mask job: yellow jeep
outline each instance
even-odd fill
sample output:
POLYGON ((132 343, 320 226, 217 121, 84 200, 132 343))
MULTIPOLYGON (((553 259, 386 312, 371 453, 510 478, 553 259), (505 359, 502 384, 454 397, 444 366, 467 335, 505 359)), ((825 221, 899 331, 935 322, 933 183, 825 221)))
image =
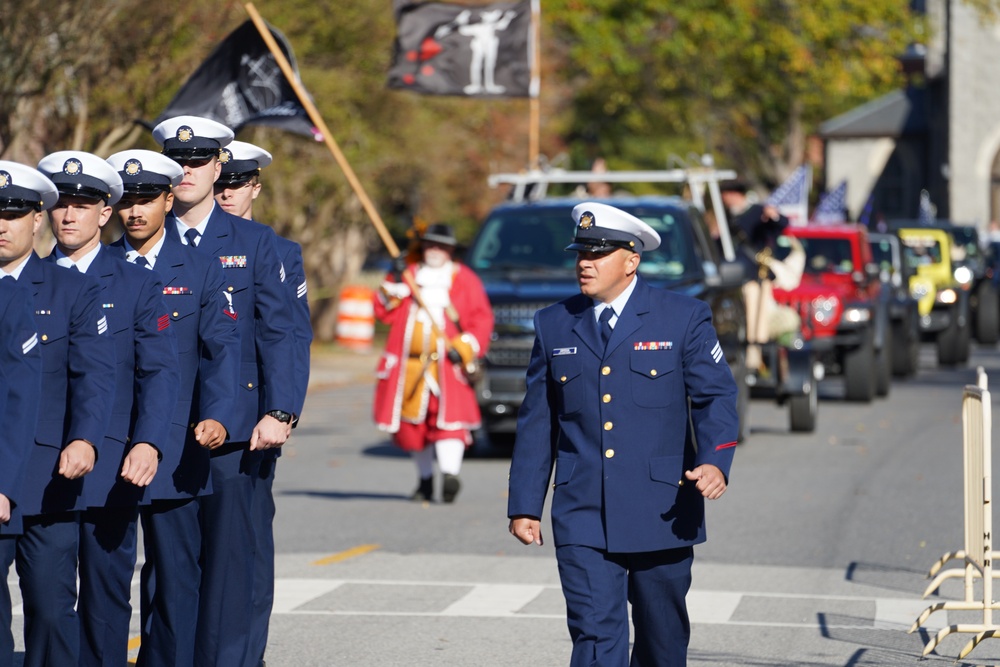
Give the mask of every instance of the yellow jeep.
POLYGON ((904 228, 897 230, 912 274, 909 284, 912 295, 917 299, 922 337, 937 341, 938 363, 950 365, 967 362, 969 354, 970 333, 969 328, 969 306, 968 291, 954 279, 951 263, 951 236, 944 230, 929 228, 904 228))

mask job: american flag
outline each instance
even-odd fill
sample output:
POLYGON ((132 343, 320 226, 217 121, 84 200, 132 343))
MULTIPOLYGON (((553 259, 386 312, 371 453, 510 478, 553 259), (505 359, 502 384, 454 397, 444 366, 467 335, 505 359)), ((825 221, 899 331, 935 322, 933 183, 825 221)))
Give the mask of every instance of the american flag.
POLYGON ((835 189, 823 195, 816 208, 813 213, 813 221, 820 224, 827 224, 845 221, 846 217, 845 213, 846 205, 847 181, 843 180, 835 189))
POLYGON ((776 206, 799 204, 807 201, 811 178, 811 170, 809 166, 804 165, 797 168, 780 187, 773 192, 768 199, 766 203, 776 206))
POLYGON ((929 225, 935 220, 936 214, 936 207, 931 203, 929 192, 926 190, 921 190, 919 204, 919 222, 923 225, 929 225))
POLYGON ((811 167, 807 165, 802 165, 795 170, 778 189, 774 191, 766 202, 778 208, 781 214, 787 217, 791 225, 803 225, 807 222, 808 198, 812 180, 812 174, 811 167))
POLYGON ((869 227, 874 206, 874 193, 870 194, 864 207, 859 217, 859 223, 869 227))

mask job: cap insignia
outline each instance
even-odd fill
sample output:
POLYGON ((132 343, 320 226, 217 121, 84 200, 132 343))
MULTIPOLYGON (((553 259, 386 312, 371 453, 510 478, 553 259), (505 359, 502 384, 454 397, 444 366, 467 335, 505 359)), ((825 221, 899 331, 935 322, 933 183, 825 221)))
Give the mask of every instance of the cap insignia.
POLYGON ((83 166, 80 160, 75 158, 71 158, 66 160, 63 167, 63 173, 72 176, 80 174, 83 172, 83 166))
POLYGON ((124 166, 124 174, 131 176, 135 176, 139 174, 142 170, 141 162, 137 159, 134 158, 127 161, 124 166))
POLYGON ((225 148, 221 148, 219 155, 219 161, 221 164, 225 164, 232 160, 233 156, 230 150, 225 148))
POLYGON ((178 128, 176 135, 176 138, 181 142, 185 143, 190 141, 194 136, 194 131, 190 127, 185 125, 178 128))
POLYGON ((4 189, 13 184, 11 176, 8 172, 0 170, 0 189, 4 189))
POLYGON ((591 212, 587 211, 582 213, 579 220, 579 227, 582 229, 588 229, 594 225, 595 219, 594 215, 591 212))

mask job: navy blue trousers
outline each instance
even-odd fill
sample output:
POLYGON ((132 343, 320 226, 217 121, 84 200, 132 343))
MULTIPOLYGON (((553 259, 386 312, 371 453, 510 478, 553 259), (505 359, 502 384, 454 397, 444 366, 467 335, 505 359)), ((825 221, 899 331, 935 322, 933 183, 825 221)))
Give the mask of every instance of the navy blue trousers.
POLYGON ((254 489, 253 519, 256 539, 256 552, 254 568, 253 601, 253 617, 251 623, 250 641, 247 666, 257 667, 262 663, 267 643, 270 616, 274 597, 274 554, 273 521, 275 514, 275 505, 273 497, 273 484, 276 470, 277 454, 268 452, 264 454, 254 489))
POLYGON ((201 498, 202 554, 202 574, 194 666, 199 667, 242 667, 255 664, 249 656, 249 641, 253 615, 253 591, 256 538, 253 516, 254 487, 259 473, 261 453, 247 451, 247 443, 234 443, 213 451, 212 464, 213 494, 201 498))
POLYGON ((199 591, 201 584, 201 529, 199 521, 200 499, 190 498, 177 500, 157 500, 140 509, 143 532, 145 560, 140 576, 140 597, 141 643, 136 667, 188 667, 194 664, 195 646, 199 607, 199 591))
POLYGON ((80 532, 79 511, 24 517, 24 534, 17 539, 16 568, 19 576, 24 610, 25 667, 53 667, 79 664, 80 650, 80 623, 75 607, 77 599, 77 571, 80 532))
POLYGON ((118 667, 127 663, 129 632, 132 609, 130 602, 131 584, 137 556, 137 539, 138 507, 92 508, 82 512, 80 526, 80 588, 78 610, 81 629, 79 666, 84 667, 118 667))
POLYGON ((567 545, 555 549, 563 592, 566 600, 568 625, 573 644, 571 667, 685 667, 690 630, 685 598, 690 587, 693 550, 689 547, 653 552, 614 554, 590 547, 567 545), (634 648, 629 658, 628 602, 632 603, 632 619, 635 630, 634 648))

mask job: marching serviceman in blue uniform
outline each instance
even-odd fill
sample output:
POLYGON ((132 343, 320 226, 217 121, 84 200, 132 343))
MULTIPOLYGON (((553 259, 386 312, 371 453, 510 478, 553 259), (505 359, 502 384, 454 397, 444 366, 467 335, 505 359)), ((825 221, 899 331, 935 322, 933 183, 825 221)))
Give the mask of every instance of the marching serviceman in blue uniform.
POLYGON ((573 647, 571 665, 613 667, 658 665, 685 666, 690 627, 684 601, 691 582, 692 546, 705 540, 704 498, 717 499, 725 490, 737 437, 736 384, 726 363, 706 304, 680 294, 650 287, 637 273, 643 251, 657 248, 660 236, 643 221, 610 205, 588 202, 574 207, 575 239, 567 249, 577 252, 576 273, 581 293, 538 312, 534 320, 536 336, 527 375, 527 391, 520 413, 510 471, 508 513, 511 533, 525 544, 542 544, 540 519, 553 468, 552 529, 573 647), (634 649, 629 659, 629 601, 635 628, 634 649))
POLYGON ((294 336, 289 332, 292 316, 273 231, 268 227, 230 215, 219 208, 213 198, 214 183, 220 172, 219 149, 233 141, 232 131, 217 122, 194 116, 179 116, 163 121, 153 129, 153 137, 163 148, 163 153, 178 162, 185 171, 181 183, 174 188, 173 217, 166 222, 168 234, 221 261, 230 316, 235 320, 241 337, 239 386, 226 444, 211 451, 213 494, 202 499, 203 570, 195 661, 197 667, 255 664, 248 655, 251 620, 256 535, 253 514, 254 484, 259 474, 261 451, 282 445, 290 434, 295 401, 294 376, 294 336))
POLYGON ((223 293, 223 271, 218 261, 184 245, 165 233, 165 219, 173 204, 172 186, 180 184, 184 172, 176 162, 161 154, 145 150, 126 150, 110 156, 107 161, 123 179, 124 193, 115 208, 125 234, 112 245, 122 251, 127 261, 155 272, 163 283, 164 298, 178 346, 180 375, 179 396, 171 421, 170 439, 157 474, 149 488, 149 504, 140 508, 145 556, 140 585, 141 641, 137 665, 148 667, 177 667, 194 664, 195 640, 198 618, 202 539, 199 518, 199 498, 211 493, 210 449, 224 444, 237 389, 239 362, 239 336, 223 293))
MULTIPOLYGON (((0 168, 0 305, 0 415, 5 426, 0 432, 0 574, 5 583, 16 554, 16 540, 22 529, 20 502, 25 468, 32 449, 40 396, 42 364, 39 340, 32 307, 32 294, 6 274, 7 262, 17 254, 8 236, 12 226, 24 219, 40 218, 42 209, 54 203, 56 196, 54 185, 37 172, 23 166, 29 178, 24 180, 0 168)), ((13 667, 14 643, 11 630, 12 604, 9 587, 0 585, 0 667, 13 667)))
POLYGON ((78 608, 81 627, 80 666, 122 665, 128 656, 131 581, 137 555, 138 504, 143 501, 145 490, 157 473, 159 459, 167 448, 170 419, 178 394, 177 349, 158 276, 124 262, 118 251, 107 249, 101 242, 101 233, 123 191, 122 178, 103 158, 81 151, 59 151, 42 158, 37 168, 55 183, 61 195, 49 212, 56 247, 47 260, 97 278, 101 286, 101 304, 115 345, 116 383, 110 421, 97 462, 83 484, 87 508, 81 515, 80 542, 80 594, 78 608))
MULTIPOLYGON (((276 507, 273 498, 273 484, 280 447, 266 451, 262 459, 259 476, 254 488, 254 520, 257 536, 253 602, 254 606, 248 665, 262 664, 267 642, 270 613, 273 605, 274 585, 274 555, 273 522, 276 507)), ((260 170, 272 163, 272 155, 257 145, 234 140, 220 151, 221 172, 214 189, 216 202, 224 211, 248 220, 253 220, 253 204, 261 192, 260 170)), ((295 391, 293 428, 301 414, 308 386, 312 332, 301 246, 296 242, 276 235, 277 248, 285 276, 285 285, 291 300, 295 341, 295 391)))
MULTIPOLYGON (((30 292, 42 355, 42 387, 33 444, 24 476, 19 506, 23 519, 23 534, 17 540, 16 564, 24 604, 25 665, 29 667, 75 665, 79 662, 80 628, 77 612, 77 560, 80 538, 79 513, 84 508, 83 477, 92 470, 109 424, 115 389, 115 348, 107 316, 101 307, 99 283, 93 278, 40 259, 32 250, 34 236, 42 222, 40 213, 31 212, 17 220, 5 219, 0 268, 30 292)), ((15 186, 34 192, 33 196, 18 194, 16 198, 43 202, 42 208, 49 208, 58 198, 53 183, 34 169, 16 163, 0 161, 0 169, 15 186)), ((110 200, 111 191, 103 193, 110 200)))

